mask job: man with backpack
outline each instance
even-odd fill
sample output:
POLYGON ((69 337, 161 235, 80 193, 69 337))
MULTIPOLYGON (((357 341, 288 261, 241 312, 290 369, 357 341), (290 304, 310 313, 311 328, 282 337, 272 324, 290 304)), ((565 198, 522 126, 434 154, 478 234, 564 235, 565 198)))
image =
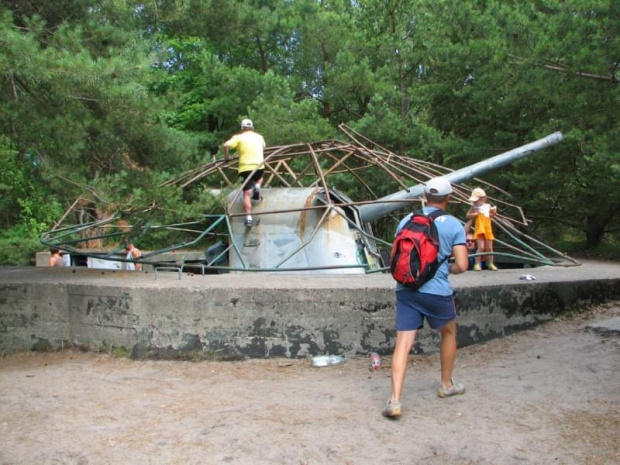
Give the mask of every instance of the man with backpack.
POLYGON ((466 271, 468 267, 468 257, 465 232, 461 223, 451 215, 445 213, 452 190, 450 182, 444 177, 436 177, 425 183, 426 205, 421 212, 414 212, 403 219, 398 226, 395 242, 395 250, 400 242, 399 233, 407 234, 415 240, 416 244, 423 243, 422 250, 408 250, 406 246, 401 250, 392 252, 392 272, 398 283, 396 289, 396 341, 392 361, 392 389, 391 396, 382 412, 384 416, 391 418, 399 418, 401 413, 400 400, 403 388, 409 355, 414 345, 417 331, 423 327, 425 319, 431 328, 439 331, 441 335, 440 353, 441 369, 441 381, 437 396, 442 398, 465 393, 465 386, 452 380, 452 372, 457 352, 456 331, 456 312, 452 288, 448 280, 449 273, 458 274, 466 271), (411 264, 409 273, 401 273, 398 278, 395 268, 402 268, 403 258, 398 261, 398 253, 406 253, 411 255, 411 264), (416 233, 416 226, 412 226, 413 221, 427 225, 424 241, 418 240, 422 233, 416 233), (453 262, 447 261, 451 256, 455 258, 453 262))

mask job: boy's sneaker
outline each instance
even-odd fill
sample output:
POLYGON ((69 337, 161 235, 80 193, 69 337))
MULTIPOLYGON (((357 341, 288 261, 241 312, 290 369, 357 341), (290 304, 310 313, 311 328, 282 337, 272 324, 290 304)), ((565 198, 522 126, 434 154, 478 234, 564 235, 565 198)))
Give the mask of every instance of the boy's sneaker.
POLYGON ((256 185, 255 185, 252 190, 252 200, 257 201, 261 200, 260 199, 260 187, 256 185))
POLYGON ((444 398, 465 393, 465 385, 457 383, 452 380, 452 385, 448 387, 440 386, 438 392, 438 397, 444 398))
POLYGON ((481 271, 482 269, 480 264, 474 264, 473 271, 481 271))
POLYGON ((490 264, 488 267, 488 270, 493 271, 498 271, 498 269, 494 264, 490 264))
POLYGON ((252 219, 246 219, 244 223, 245 226, 247 227, 251 227, 253 226, 253 222, 252 219))
POLYGON ((383 416, 394 419, 398 419, 401 414, 401 406, 400 402, 395 402, 397 401, 392 402, 388 400, 382 412, 383 416))

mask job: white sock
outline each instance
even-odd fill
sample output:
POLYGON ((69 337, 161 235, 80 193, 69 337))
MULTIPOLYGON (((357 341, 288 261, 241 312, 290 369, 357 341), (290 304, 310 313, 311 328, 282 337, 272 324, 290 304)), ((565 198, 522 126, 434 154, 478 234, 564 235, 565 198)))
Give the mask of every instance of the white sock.
POLYGON ((252 216, 250 215, 246 215, 246 220, 252 221, 252 216))

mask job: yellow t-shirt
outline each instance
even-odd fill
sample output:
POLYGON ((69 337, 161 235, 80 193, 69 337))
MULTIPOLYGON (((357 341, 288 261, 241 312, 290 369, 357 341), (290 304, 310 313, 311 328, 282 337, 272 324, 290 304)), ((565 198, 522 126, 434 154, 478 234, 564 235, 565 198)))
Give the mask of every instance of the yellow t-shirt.
POLYGON ((251 131, 246 131, 235 135, 230 139, 229 146, 232 149, 236 150, 239 157, 239 163, 238 172, 240 173, 257 169, 264 169, 263 159, 264 161, 263 152, 265 145, 264 138, 258 133, 251 131))

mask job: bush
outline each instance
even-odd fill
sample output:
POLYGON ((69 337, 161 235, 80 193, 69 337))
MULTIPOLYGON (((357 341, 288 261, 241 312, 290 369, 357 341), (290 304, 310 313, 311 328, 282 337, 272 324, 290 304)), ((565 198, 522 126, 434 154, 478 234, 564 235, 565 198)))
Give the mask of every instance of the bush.
POLYGON ((612 237, 612 235, 608 235, 596 249, 586 249, 584 241, 558 241, 556 245, 558 249, 564 251, 570 256, 576 259, 604 260, 613 261, 620 261, 620 242, 617 237, 612 237))
POLYGON ((19 225, 7 230, 0 231, 0 265, 7 266, 14 266, 35 265, 35 253, 44 249, 38 237, 33 237, 30 233, 27 225, 19 225))

